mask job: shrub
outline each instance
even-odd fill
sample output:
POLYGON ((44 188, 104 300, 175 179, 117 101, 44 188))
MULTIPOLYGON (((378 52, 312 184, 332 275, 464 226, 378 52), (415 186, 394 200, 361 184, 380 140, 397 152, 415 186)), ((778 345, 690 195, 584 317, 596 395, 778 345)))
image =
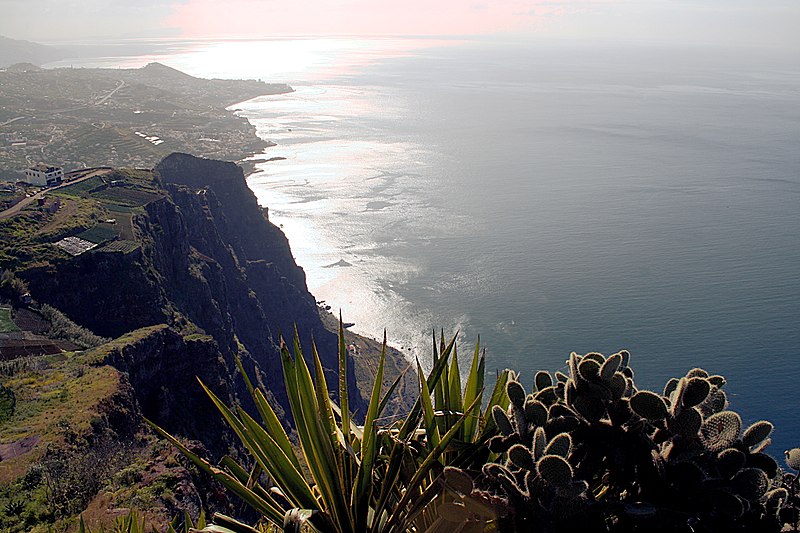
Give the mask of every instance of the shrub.
POLYGON ((50 322, 50 327, 47 334, 50 338, 62 339, 71 342, 80 347, 85 349, 95 347, 110 341, 109 339, 98 336, 89 330, 78 325, 57 309, 44 303, 40 308, 40 312, 44 318, 50 322))

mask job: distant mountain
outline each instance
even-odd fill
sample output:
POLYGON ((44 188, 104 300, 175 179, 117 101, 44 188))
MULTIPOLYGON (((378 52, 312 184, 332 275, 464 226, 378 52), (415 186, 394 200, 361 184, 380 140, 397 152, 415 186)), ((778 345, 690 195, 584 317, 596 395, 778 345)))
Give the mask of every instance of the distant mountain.
POLYGON ((66 57, 66 53, 58 48, 28 41, 12 39, 0 36, 0 68, 19 63, 31 63, 35 65, 39 65, 66 57))

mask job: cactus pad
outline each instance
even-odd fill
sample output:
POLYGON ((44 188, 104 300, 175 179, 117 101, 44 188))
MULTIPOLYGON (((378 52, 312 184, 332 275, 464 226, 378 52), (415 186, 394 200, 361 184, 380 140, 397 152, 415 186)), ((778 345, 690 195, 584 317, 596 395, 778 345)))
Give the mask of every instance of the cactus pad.
POLYGON ((724 391, 718 388, 712 388, 708 396, 701 406, 701 410, 707 415, 720 412, 726 408, 728 403, 727 401, 727 397, 724 391))
POLYGON ((743 444, 749 448, 755 447, 770 436, 774 428, 773 424, 767 421, 762 420, 754 423, 749 427, 745 431, 742 437, 743 444))
POLYGON ((613 400, 613 394, 610 388, 605 384, 601 382, 596 383, 585 383, 586 388, 585 389, 588 395, 589 396, 594 399, 605 400, 613 400))
POLYGON ((535 468, 534 460, 530 449, 520 444, 516 444, 509 449, 508 453, 508 457, 512 464, 521 469, 530 471, 535 468))
POLYGON ((495 405, 492 410, 492 415, 495 423, 500 431, 504 436, 508 436, 515 432, 508 417, 504 409, 498 405, 495 405))
POLYGON ((455 492, 466 495, 470 494, 474 488, 472 478, 462 470, 458 468, 446 466, 443 473, 446 486, 455 492))
POLYGON ((594 360, 600 365, 604 364, 606 360, 606 358, 601 353, 597 352, 590 352, 586 354, 585 354, 582 359, 583 360, 589 359, 594 360))
POLYGON ((544 426, 547 435, 556 435, 562 433, 573 431, 579 427, 580 423, 575 416, 562 416, 552 417, 552 416, 544 426))
POLYGON ((537 462, 536 467, 537 473, 543 480, 556 486, 565 487, 572 483, 573 475, 573 471, 571 466, 564 458, 557 455, 546 455, 537 462))
POLYGON ((765 498, 766 501, 765 504, 768 508, 777 511, 789 497, 788 491, 784 488, 780 488, 774 489, 766 493, 765 498))
POLYGON ((701 368, 695 368, 686 373, 686 377, 689 378, 697 377, 706 378, 709 376, 708 372, 701 368))
POLYGON ((738 495, 747 500, 752 501, 758 500, 766 493, 768 486, 768 480, 766 475, 762 470, 755 468, 745 468, 735 475, 731 481, 731 486, 738 495))
POLYGON ((544 404, 536 400, 528 399, 525 404, 524 411, 528 422, 536 426, 542 426, 546 423, 548 416, 548 411, 544 404))
POLYGON ((683 461, 685 462, 679 462, 672 467, 670 471, 672 479, 680 490, 695 490, 700 487, 705 478, 705 474, 701 468, 692 462, 683 461))
POLYGON ((793 448, 793 449, 785 451, 786 463, 789 468, 796 470, 800 470, 800 448, 793 448))
POLYGON ((508 450, 516 441, 511 438, 498 435, 493 437, 489 440, 487 444, 490 451, 498 454, 507 452, 508 450))
POLYGON ((594 381, 598 379, 600 374, 601 364, 594 359, 591 359, 585 356, 578 366, 579 373, 582 378, 588 381, 594 381))
POLYGON ((629 397, 633 395, 636 390, 632 377, 627 376, 624 372, 623 375, 626 375, 626 387, 624 395, 625 397, 629 397))
POLYGON ((536 400, 540 401, 546 405, 551 405, 557 401, 557 397, 555 391, 555 387, 550 386, 536 393, 534 397, 536 400))
POLYGON ((668 428, 674 433, 686 437, 692 437, 696 436, 702 425, 702 415, 694 408, 690 408, 682 411, 676 416, 670 419, 668 428))
POLYGON ((730 479, 744 467, 746 460, 745 454, 739 450, 734 448, 728 448, 719 453, 717 457, 717 468, 721 477, 725 479, 730 479))
POLYGON ((774 458, 764 453, 750 453, 747 457, 747 466, 750 467, 757 468, 764 471, 768 478, 774 478, 777 474, 779 467, 774 458))
POLYGON ((573 379, 570 379, 567 383, 565 387, 565 391, 564 400, 568 405, 572 405, 577 395, 577 388, 573 379))
POLYGON ((643 418, 650 420, 658 420, 667 417, 667 407, 662 397, 659 395, 650 391, 639 391, 630 398, 630 408, 637 414, 643 418))
POLYGON ((561 416, 575 416, 575 413, 570 408, 563 404, 555 404, 550 407, 548 413, 550 418, 561 416))
POLYGON ((617 352, 621 355, 622 359, 621 363, 621 367, 624 368, 628 366, 630 361, 630 352, 624 349, 617 352))
POLYGON ((617 400, 621 399, 624 395, 626 391, 627 386, 627 382, 625 377, 621 372, 616 372, 611 378, 609 382, 609 387, 611 391, 613 399, 617 400))
POLYGON ((579 376, 578 371, 578 365, 580 362, 581 358, 576 352, 572 352, 567 362, 570 370, 570 374, 573 379, 578 379, 579 376))
POLYGON ((614 425, 621 426, 628 422, 634 414, 630 408, 629 399, 623 398, 610 404, 607 409, 609 418, 614 425))
POLYGON ((586 420, 592 422, 600 420, 605 413, 605 407, 602 402, 601 402, 596 399, 585 396, 576 396, 573 401, 571 407, 586 420))
POLYGON ((526 398, 526 394, 524 389, 518 381, 512 380, 507 383, 506 388, 507 393, 510 400, 513 404, 520 409, 523 409, 525 402, 526 398))
POLYGON ((572 439, 568 433, 561 433, 553 438, 544 450, 544 455, 557 455, 566 458, 568 457, 572 446, 572 439))
POLYGON ((726 381, 724 377, 719 375, 712 375, 707 378, 711 385, 715 386, 715 387, 719 388, 723 387, 726 383, 726 381))
POLYGON ((735 495, 723 490, 717 489, 711 492, 710 492, 708 496, 713 506, 720 515, 728 516, 734 519, 741 517, 745 510, 744 503, 735 495))
POLYGON ((676 389, 680 381, 676 378, 671 378, 666 384, 664 388, 663 395, 668 398, 676 389))
POLYGON ((553 380, 549 373, 545 371, 538 371, 534 377, 534 381, 535 389, 538 391, 553 385, 553 380))
POLYGON ((600 378, 605 381, 610 380, 615 373, 620 367, 622 362, 622 358, 621 354, 617 353, 610 356, 601 367, 600 372, 600 378))
POLYGON ((516 430, 519 435, 524 436, 529 433, 529 424, 527 419, 525 415, 524 409, 518 408, 513 404, 509 407, 510 413, 509 413, 513 418, 513 423, 516 430))
POLYGON ((544 450, 547 444, 546 432, 543 427, 539 427, 535 429, 532 447, 533 453, 534 458, 538 459, 544 455, 544 450))
POLYGON ((682 404, 684 408, 689 408, 701 404, 707 397, 711 389, 709 382, 705 378, 697 377, 691 377, 686 383, 682 396, 682 404))
POLYGON ((729 447, 738 439, 741 428, 741 417, 736 413, 732 411, 723 411, 712 415, 702 424, 700 431, 701 440, 706 448, 712 452, 719 451, 729 447))

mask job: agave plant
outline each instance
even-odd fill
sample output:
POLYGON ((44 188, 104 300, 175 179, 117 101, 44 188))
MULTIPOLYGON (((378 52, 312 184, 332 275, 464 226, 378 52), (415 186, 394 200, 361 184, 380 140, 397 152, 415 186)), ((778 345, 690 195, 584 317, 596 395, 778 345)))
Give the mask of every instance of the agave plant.
MULTIPOLYGON (((201 382, 200 383, 252 457, 256 466, 250 471, 228 456, 216 467, 193 453, 179 441, 155 424, 150 425, 202 469, 214 477, 261 515, 262 521, 293 531, 308 528, 319 531, 373 533, 409 531, 443 531, 452 527, 437 511, 448 501, 438 481, 445 465, 452 461, 467 469, 487 457, 475 452, 497 431, 490 414, 493 405, 507 406, 505 383, 508 373, 500 374, 487 408, 482 411, 484 358, 477 347, 462 395, 455 337, 446 345, 443 339, 437 349, 435 336, 432 370, 425 377, 419 364, 420 395, 404 420, 381 426, 382 413, 399 382, 399 377, 382 396, 386 350, 385 338, 363 426, 356 425, 349 410, 346 349, 341 321, 339 329, 339 406, 332 401, 314 342, 310 359, 315 372, 312 376, 295 331, 292 353, 282 339, 280 350, 286 391, 299 443, 299 453, 263 393, 254 386, 238 364, 261 418, 261 424, 241 408, 229 408, 201 382)), ((252 533, 258 529, 217 513, 204 531, 252 533)))

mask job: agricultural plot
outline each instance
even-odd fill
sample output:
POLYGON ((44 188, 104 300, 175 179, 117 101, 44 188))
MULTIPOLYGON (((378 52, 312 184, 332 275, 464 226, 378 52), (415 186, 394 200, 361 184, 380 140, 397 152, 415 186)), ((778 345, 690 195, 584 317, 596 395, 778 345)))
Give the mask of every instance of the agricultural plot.
POLYGON ((103 177, 99 176, 95 176, 85 181, 64 187, 54 192, 54 194, 78 197, 89 196, 90 191, 104 185, 103 177))
POLYGON ((117 229, 109 225, 103 224, 98 224, 98 225, 75 236, 79 238, 96 244, 101 244, 118 238, 119 234, 117 229))
POLYGON ((120 187, 108 187, 93 193, 93 197, 103 201, 107 201, 115 205, 119 206, 138 207, 143 206, 161 197, 161 195, 139 189, 122 186, 120 187))
POLYGON ((133 208, 130 206, 111 203, 104 203, 104 205, 110 212, 117 213, 129 214, 132 212, 133 208))
POLYGON ((106 127, 100 128, 90 125, 85 125, 77 128, 72 143, 74 150, 85 151, 92 149, 104 152, 113 149, 120 153, 124 153, 130 156, 138 156, 146 159, 163 157, 168 152, 164 147, 156 146, 126 130, 113 127, 106 127))
POLYGON ((133 215, 129 212, 127 213, 123 213, 115 214, 114 220, 116 221, 115 226, 120 239, 125 240, 135 240, 135 235, 133 227, 133 215))
POLYGON ((123 172, 117 172, 104 176, 96 176, 85 181, 65 187, 54 193, 74 197, 89 197, 101 201, 110 211, 129 212, 132 207, 139 207, 159 198, 163 195, 152 185, 148 174, 139 175, 136 171, 127 171, 123 172))
POLYGON ((12 312, 10 308, 0 308, 0 333, 5 333, 9 332, 18 331, 19 329, 13 321, 11 316, 12 312))
POLYGON ((137 250, 141 247, 137 242, 128 240, 117 240, 109 243, 96 251, 96 253, 118 253, 127 254, 137 250))

